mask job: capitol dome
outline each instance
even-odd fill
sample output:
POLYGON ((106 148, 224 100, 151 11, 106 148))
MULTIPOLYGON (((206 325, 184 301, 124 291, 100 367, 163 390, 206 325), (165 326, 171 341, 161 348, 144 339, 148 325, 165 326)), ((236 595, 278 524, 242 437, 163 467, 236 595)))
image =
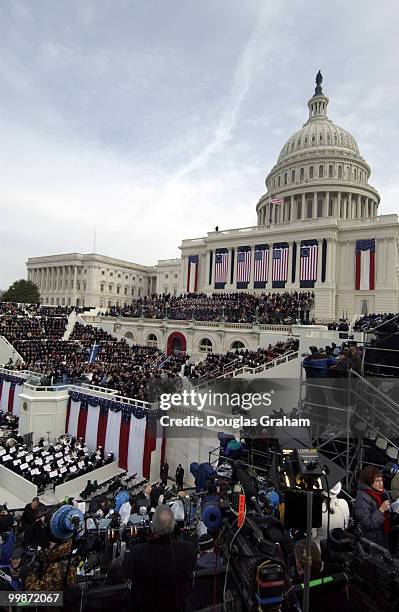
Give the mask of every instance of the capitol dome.
POLYGON ((353 136, 342 128, 338 126, 325 116, 317 116, 309 119, 305 125, 288 140, 281 150, 278 160, 279 163, 293 155, 311 150, 323 149, 330 147, 333 149, 343 149, 360 157, 359 148, 353 136))
POLYGON ((309 220, 324 217, 331 217, 341 219, 362 219, 376 217, 380 198, 378 193, 368 182, 371 171, 369 166, 360 154, 358 146, 353 136, 347 131, 333 123, 327 116, 328 97, 324 95, 321 86, 323 78, 319 70, 316 80, 315 93, 308 102, 309 116, 307 121, 300 130, 293 134, 282 147, 276 164, 266 178, 267 193, 260 199, 257 206, 258 226, 309 220))

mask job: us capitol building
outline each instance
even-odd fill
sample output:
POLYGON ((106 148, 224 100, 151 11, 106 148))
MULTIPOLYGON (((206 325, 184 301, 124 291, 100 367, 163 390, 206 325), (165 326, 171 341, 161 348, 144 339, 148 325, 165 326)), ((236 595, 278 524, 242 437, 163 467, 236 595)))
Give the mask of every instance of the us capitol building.
POLYGON ((378 215, 380 197, 377 190, 369 184, 371 169, 361 155, 354 137, 327 117, 329 100, 322 90, 322 74, 318 72, 315 92, 308 102, 309 116, 303 127, 289 138, 282 148, 277 161, 265 180, 266 189, 256 206, 257 226, 209 232, 206 236, 185 240, 181 244, 181 259, 162 260, 153 266, 143 266, 95 254, 73 254, 29 258, 27 262, 28 278, 37 284, 45 304, 73 304, 102 307, 127 304, 137 296, 157 292, 204 292, 208 294, 219 291, 271 292, 309 290, 315 292, 315 314, 320 320, 370 312, 399 312, 399 227, 397 215, 378 215))

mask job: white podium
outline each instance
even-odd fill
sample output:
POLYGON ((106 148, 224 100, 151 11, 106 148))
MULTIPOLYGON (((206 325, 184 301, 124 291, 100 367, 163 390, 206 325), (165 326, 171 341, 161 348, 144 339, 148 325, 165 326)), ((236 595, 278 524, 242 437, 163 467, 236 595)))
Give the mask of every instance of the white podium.
POLYGON ((35 444, 42 436, 47 438, 47 432, 51 432, 50 436, 52 440, 58 437, 65 432, 65 427, 68 398, 68 387, 62 387, 58 388, 50 387, 38 387, 29 384, 25 384, 20 395, 21 401, 20 405, 19 424, 18 434, 23 435, 33 432, 33 443, 35 444))

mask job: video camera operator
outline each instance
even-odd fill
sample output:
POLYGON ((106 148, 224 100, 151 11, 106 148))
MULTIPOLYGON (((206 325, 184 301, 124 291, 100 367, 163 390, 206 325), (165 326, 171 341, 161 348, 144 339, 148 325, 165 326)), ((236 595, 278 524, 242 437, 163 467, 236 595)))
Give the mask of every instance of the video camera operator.
POLYGON ((196 548, 191 542, 172 539, 176 521, 171 510, 167 505, 159 505, 155 511, 151 527, 152 534, 146 543, 135 545, 125 557, 123 566, 126 578, 131 579, 133 584, 133 597, 135 605, 134 610, 138 612, 161 610, 165 612, 184 612, 192 573, 196 560, 196 548))

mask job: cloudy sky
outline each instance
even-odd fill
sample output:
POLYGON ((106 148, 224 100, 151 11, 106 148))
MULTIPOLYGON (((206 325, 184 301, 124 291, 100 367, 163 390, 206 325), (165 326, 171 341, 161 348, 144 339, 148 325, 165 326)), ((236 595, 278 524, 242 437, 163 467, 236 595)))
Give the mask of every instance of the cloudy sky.
POLYGON ((0 289, 25 274, 25 259, 30 256, 93 250, 94 227, 97 233, 96 252, 151 265, 159 258, 178 257, 181 239, 203 235, 217 224, 222 228, 256 225, 255 204, 264 191, 264 178, 274 163, 283 144, 307 119, 307 99, 313 94, 315 72, 321 67, 324 76, 323 89, 330 99, 329 117, 353 134, 372 169, 371 183, 380 191, 382 213, 398 212, 399 88, 397 61, 399 54, 399 3, 395 0, 380 2, 361 0, 325 2, 304 0, 57 0, 0 0, 0 206, 0 289))

